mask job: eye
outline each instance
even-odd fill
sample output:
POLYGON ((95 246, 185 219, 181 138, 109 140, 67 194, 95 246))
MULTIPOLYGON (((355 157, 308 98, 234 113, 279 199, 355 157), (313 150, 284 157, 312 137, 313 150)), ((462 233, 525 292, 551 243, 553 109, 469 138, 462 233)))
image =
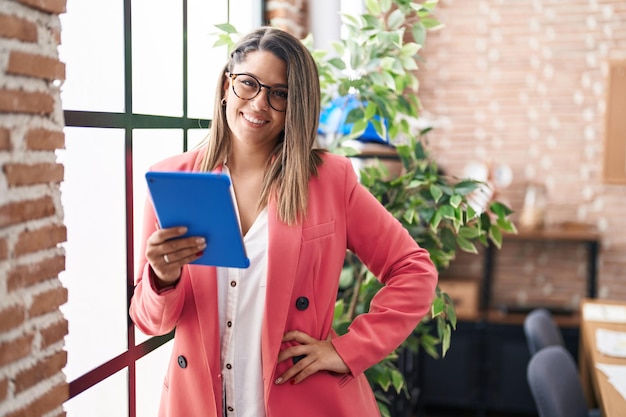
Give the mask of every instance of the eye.
POLYGON ((288 90, 283 88, 272 88, 272 96, 282 100, 287 100, 288 96, 288 90))
POLYGON ((246 87, 252 89, 258 89, 258 84, 253 78, 244 76, 238 78, 241 84, 246 87))

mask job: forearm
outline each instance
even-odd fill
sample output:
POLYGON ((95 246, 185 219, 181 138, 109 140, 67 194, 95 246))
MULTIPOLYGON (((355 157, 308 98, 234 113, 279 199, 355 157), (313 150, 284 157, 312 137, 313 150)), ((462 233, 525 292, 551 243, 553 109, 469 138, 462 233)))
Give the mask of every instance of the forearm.
POLYGON ((132 320, 143 333, 150 335, 160 335, 165 334, 173 330, 176 325, 182 309, 184 297, 184 289, 182 285, 177 285, 166 288, 159 288, 154 276, 151 276, 149 266, 147 265, 143 275, 136 285, 129 312, 132 320))

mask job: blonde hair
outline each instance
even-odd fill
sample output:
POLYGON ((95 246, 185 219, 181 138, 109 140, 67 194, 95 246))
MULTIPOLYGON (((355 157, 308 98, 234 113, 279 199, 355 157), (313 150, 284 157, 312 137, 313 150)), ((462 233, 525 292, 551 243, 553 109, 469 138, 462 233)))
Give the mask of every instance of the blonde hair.
POLYGON ((222 103, 224 95, 223 86, 226 79, 226 72, 231 73, 235 65, 245 61, 247 54, 254 51, 263 51, 270 52, 287 64, 287 75, 288 95, 284 129, 276 147, 273 151, 265 173, 258 205, 264 208, 273 193, 277 200, 277 213, 280 220, 288 224, 293 224, 302 219, 306 212, 308 201, 308 183, 311 175, 317 175, 317 167, 321 164, 323 149, 313 149, 316 141, 320 110, 320 90, 319 77, 316 64, 311 54, 301 41, 288 33, 276 28, 262 27, 243 37, 233 51, 218 80, 215 98, 215 109, 205 155, 202 164, 202 171, 213 171, 228 158, 231 148, 231 132, 226 120, 225 107, 222 103))

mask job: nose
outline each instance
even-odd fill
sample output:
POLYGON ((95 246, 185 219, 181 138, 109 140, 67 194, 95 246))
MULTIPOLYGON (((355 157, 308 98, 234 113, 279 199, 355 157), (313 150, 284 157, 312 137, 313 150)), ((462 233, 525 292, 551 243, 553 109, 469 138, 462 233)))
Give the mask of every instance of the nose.
POLYGON ((267 110, 269 107, 269 101, 270 87, 264 85, 260 85, 260 90, 256 97, 253 98, 252 101, 255 107, 262 110, 267 110), (264 89, 266 90, 264 93, 264 89))

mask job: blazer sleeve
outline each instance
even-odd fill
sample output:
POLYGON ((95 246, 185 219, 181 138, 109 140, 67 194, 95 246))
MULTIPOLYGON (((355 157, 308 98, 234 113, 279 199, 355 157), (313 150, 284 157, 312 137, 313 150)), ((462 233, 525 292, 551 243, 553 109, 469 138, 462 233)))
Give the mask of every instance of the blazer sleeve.
POLYGON ((397 219, 391 215, 375 197, 359 183, 350 164, 345 173, 346 228, 348 249, 358 256, 383 285, 372 300, 369 312, 356 317, 350 326, 347 333, 333 340, 333 344, 353 375, 357 375, 383 359, 395 349, 407 338, 430 309, 438 279, 437 271, 427 251, 419 246, 397 219))
MULTIPOLYGON (((157 221, 155 211, 149 195, 144 205, 143 222, 140 251, 135 279, 135 288, 129 311, 130 317, 140 330, 148 335, 163 335, 174 329, 182 312, 185 299, 185 286, 183 282, 186 278, 186 268, 183 268, 181 279, 173 289, 160 292, 156 290, 148 262, 145 256, 147 240, 157 228, 157 221)), ((197 149, 170 157, 154 164, 150 169, 154 171, 191 171, 198 170, 204 153, 204 148, 197 149)))
POLYGON ((132 320, 142 332, 148 335, 163 335, 174 329, 182 310, 184 302, 184 286, 180 281, 174 288, 161 292, 157 291, 153 279, 150 266, 145 256, 147 238, 157 229, 157 221, 152 202, 148 196, 145 204, 142 236, 138 267, 135 282, 135 288, 131 303, 129 312, 132 320))

